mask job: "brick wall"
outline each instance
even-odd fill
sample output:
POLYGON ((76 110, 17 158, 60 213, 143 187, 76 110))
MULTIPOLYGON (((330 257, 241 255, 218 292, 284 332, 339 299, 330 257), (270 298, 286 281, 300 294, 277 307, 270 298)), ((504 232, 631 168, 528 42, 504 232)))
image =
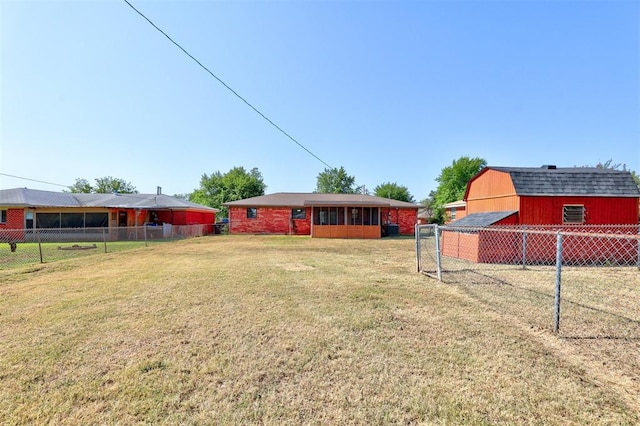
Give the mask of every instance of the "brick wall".
POLYGON ((311 208, 306 208, 306 219, 291 219, 291 208, 271 207, 257 208, 257 217, 253 218, 247 218, 247 208, 243 207, 231 207, 229 211, 230 233, 237 234, 283 234, 310 235, 311 208))
POLYGON ((7 218, 6 223, 0 223, 0 230, 20 230, 19 232, 15 231, 11 232, 4 232, 0 234, 0 241, 21 241, 24 239, 24 235, 23 230, 25 226, 24 215, 24 209, 7 209, 7 218))
POLYGON ((404 209, 392 208, 390 209, 381 209, 381 223, 384 224, 388 222, 400 225, 399 226, 399 231, 400 235, 414 235, 415 231, 415 226, 418 221, 417 215, 419 210, 415 209, 404 209))

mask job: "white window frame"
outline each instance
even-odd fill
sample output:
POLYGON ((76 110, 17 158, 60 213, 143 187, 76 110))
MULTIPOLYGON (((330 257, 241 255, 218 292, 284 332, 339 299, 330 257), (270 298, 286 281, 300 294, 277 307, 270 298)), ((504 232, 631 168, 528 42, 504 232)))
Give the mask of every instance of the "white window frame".
POLYGON ((571 204, 563 205, 562 220, 562 224, 584 224, 586 221, 586 211, 584 205, 571 204))

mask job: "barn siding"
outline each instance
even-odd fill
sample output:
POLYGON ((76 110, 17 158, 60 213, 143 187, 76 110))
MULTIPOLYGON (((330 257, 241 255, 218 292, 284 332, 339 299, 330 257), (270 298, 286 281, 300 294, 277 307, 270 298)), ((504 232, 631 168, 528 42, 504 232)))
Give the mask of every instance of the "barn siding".
POLYGON ((509 173, 488 169, 470 181, 465 199, 466 203, 466 214, 495 211, 518 210, 518 198, 509 173))
POLYGON ((584 205, 586 212, 586 224, 590 225, 629 224, 638 224, 638 198, 594 197, 546 197, 522 196, 520 203, 520 224, 533 225, 562 225, 563 205, 570 204, 584 205))

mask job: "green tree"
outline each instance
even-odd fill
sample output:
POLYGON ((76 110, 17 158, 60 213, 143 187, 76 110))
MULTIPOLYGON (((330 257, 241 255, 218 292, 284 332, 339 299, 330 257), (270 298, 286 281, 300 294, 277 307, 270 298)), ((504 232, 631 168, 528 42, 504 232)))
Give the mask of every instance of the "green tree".
POLYGON ((360 192, 361 188, 355 186, 355 177, 348 175, 345 169, 341 166, 340 168, 325 168, 324 171, 318 174, 317 179, 316 193, 344 193, 351 194, 360 192))
POLYGON ((114 178, 110 176, 95 179, 96 183, 94 189, 96 193, 110 193, 114 192, 119 193, 138 193, 137 189, 129 182, 123 179, 119 178, 114 178))
POLYGON ((68 187, 70 192, 73 193, 90 193, 94 192, 93 188, 89 182, 85 179, 79 178, 78 177, 73 185, 68 187))
POLYGON ((399 185, 396 183, 386 182, 375 187, 374 192, 376 196, 381 197, 402 201, 414 203, 414 198, 410 193, 407 187, 399 185))
POLYGON ((434 221, 441 224, 444 220, 444 204, 463 199, 468 181, 487 165, 486 159, 478 158, 471 158, 467 156, 463 156, 458 159, 453 161, 451 165, 442 169, 441 173, 436 180, 439 183, 437 189, 432 193, 434 221))
POLYGON ((138 192, 135 186, 123 179, 106 176, 107 177, 95 178, 96 185, 94 186, 90 185, 86 179, 80 178, 76 179, 74 185, 68 187, 71 193, 111 193, 115 192, 120 193, 138 193, 138 192))
MULTIPOLYGON (((635 171, 627 169, 626 164, 622 163, 613 163, 613 159, 609 159, 603 163, 599 161, 595 166, 596 168, 607 169, 629 171, 634 181, 640 190, 640 177, 635 171)), ((594 167, 592 166, 584 166, 587 167, 594 167)))
POLYGON ((200 183, 200 187, 190 194, 189 200, 196 203, 220 209, 219 217, 228 217, 228 209, 221 204, 228 202, 264 195, 266 187, 261 174, 256 167, 247 172, 244 167, 235 167, 223 175, 219 170, 210 175, 203 174, 200 183))

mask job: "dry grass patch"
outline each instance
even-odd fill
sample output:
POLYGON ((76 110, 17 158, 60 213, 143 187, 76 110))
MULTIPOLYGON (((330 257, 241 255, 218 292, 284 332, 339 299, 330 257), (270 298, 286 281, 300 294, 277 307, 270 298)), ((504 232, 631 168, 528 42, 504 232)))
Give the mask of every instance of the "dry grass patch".
POLYGON ((242 237, 227 236, 195 239, 128 252, 46 265, 34 272, 9 271, 0 276, 0 423, 201 423, 340 424, 435 423, 445 424, 586 423, 634 424, 640 411, 622 383, 600 383, 566 348, 588 360, 590 355, 544 331, 514 325, 508 315, 488 309, 482 300, 456 286, 444 285, 415 273, 413 240, 396 239, 373 241, 326 240, 290 237, 242 237))

